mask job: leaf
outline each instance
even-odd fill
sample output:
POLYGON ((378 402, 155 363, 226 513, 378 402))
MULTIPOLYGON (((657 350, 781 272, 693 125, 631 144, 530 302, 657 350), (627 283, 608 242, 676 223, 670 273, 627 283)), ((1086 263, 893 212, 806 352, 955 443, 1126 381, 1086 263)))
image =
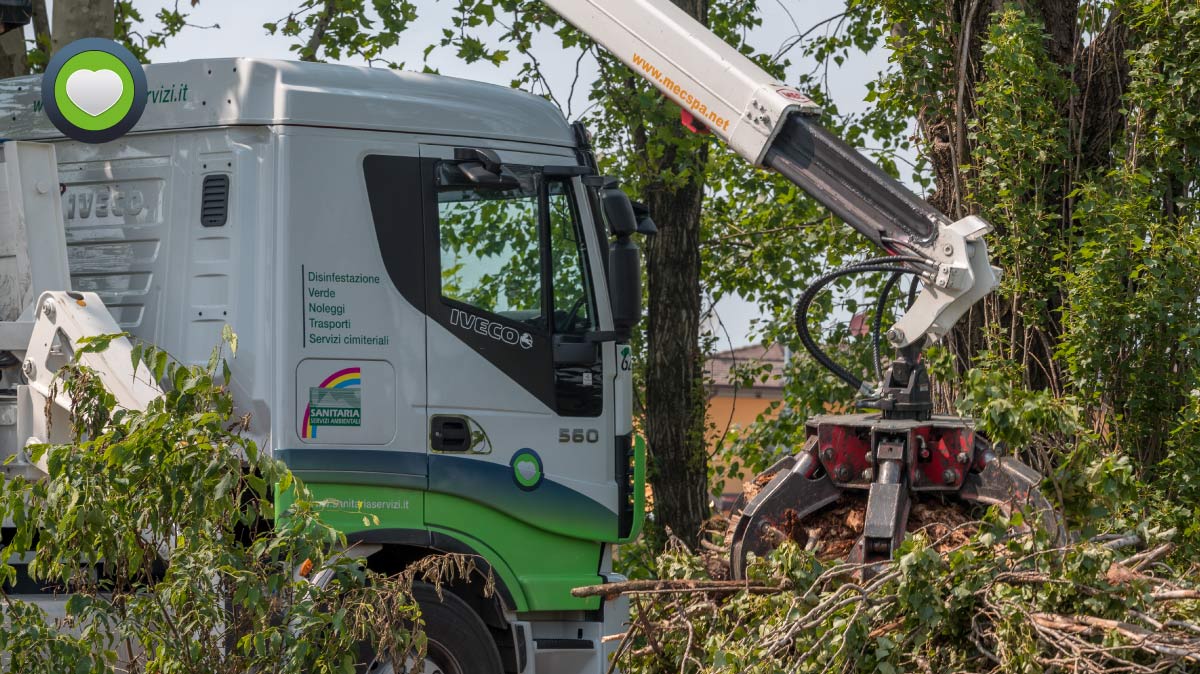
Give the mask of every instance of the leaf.
POLYGON ((229 347, 231 355, 236 357, 238 346, 238 338, 230 325, 227 324, 222 327, 222 339, 229 347))
POLYGON ((154 354, 154 359, 153 372, 155 380, 162 380, 166 373, 169 360, 169 356, 166 351, 158 350, 154 354))

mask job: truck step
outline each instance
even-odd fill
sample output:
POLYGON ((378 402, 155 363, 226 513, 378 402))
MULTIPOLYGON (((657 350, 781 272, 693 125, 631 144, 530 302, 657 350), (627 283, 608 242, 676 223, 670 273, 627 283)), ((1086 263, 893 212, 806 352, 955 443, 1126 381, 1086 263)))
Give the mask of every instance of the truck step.
POLYGON ((595 644, 592 640, 585 639, 556 638, 540 638, 534 640, 537 651, 562 650, 595 650, 595 644))

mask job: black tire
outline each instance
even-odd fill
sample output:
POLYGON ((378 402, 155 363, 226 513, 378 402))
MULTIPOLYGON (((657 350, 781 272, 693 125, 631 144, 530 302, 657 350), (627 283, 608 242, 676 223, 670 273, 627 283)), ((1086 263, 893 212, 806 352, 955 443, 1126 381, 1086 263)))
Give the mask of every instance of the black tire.
POLYGON ((420 606, 428 642, 426 657, 440 668, 444 674, 503 674, 503 667, 498 650, 486 625, 468 604, 445 587, 440 597, 432 585, 416 582, 413 587, 413 596, 420 606))
MULTIPOLYGON (((465 601, 444 587, 440 597, 432 585, 418 582, 413 584, 412 595, 420 607, 427 640, 426 663, 416 663, 417 671, 434 671, 443 674, 503 674, 503 665, 496 645, 486 625, 465 601)), ((356 670, 362 674, 390 674, 394 672, 391 665, 374 659, 374 649, 363 643, 360 647, 360 661, 371 663, 364 668, 361 664, 356 670)))

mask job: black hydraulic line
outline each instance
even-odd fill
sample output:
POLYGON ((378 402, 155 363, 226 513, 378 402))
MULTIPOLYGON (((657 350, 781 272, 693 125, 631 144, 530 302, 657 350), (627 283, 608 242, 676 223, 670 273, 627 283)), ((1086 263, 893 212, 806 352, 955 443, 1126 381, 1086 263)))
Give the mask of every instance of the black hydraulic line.
POLYGON ((798 335, 806 349, 820 364, 852 387, 857 391, 862 391, 863 381, 830 358, 820 347, 813 338, 808 326, 808 312, 812 303, 821 290, 835 280, 844 276, 866 272, 889 272, 901 274, 920 274, 915 270, 895 264, 887 264, 894 260, 904 260, 901 256, 890 258, 882 258, 858 263, 827 273, 816 280, 803 292, 795 307, 795 323, 798 335))
POLYGON ((858 268, 859 267, 877 265, 888 265, 902 263, 910 263, 922 266, 932 272, 936 270, 926 258, 910 255, 892 255, 890 256, 876 257, 846 265, 842 269, 858 268))
POLYGON ((852 147, 826 130, 811 116, 794 113, 786 121, 767 153, 764 164, 780 173, 828 208, 838 217, 881 247, 888 248, 882 241, 884 237, 930 243, 938 234, 938 225, 950 225, 949 219, 852 147))
MULTIPOLYGON (((897 273, 892 275, 883 290, 875 311, 875 318, 873 323, 872 338, 873 359, 876 377, 881 380, 883 376, 882 369, 880 348, 882 324, 882 314, 886 301, 894 287, 903 274, 897 273)), ((912 256, 898 255, 886 257, 875 258, 848 265, 847 268, 878 264, 890 264, 896 262, 911 262, 927 266, 928 261, 919 256, 912 256)), ((912 296, 918 276, 910 287, 909 308, 913 300, 912 296)))
POLYGON ((883 313, 888 299, 894 288, 904 275, 900 273, 893 273, 888 279, 883 288, 876 305, 872 331, 873 362, 877 379, 882 380, 883 374, 880 349, 883 313))

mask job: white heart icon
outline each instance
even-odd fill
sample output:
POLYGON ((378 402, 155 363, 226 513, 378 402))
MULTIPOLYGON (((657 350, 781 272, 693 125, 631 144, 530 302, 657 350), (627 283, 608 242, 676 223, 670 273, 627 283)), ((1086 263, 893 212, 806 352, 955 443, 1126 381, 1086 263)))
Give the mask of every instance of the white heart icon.
POLYGON ((67 79, 65 88, 67 97, 73 104, 92 117, 97 117, 112 108, 123 94, 124 86, 119 75, 111 69, 94 70, 80 69, 72 73, 67 79))
POLYGON ((537 472, 535 464, 530 461, 525 461, 517 464, 516 468, 521 477, 526 480, 531 480, 536 476, 537 472))

